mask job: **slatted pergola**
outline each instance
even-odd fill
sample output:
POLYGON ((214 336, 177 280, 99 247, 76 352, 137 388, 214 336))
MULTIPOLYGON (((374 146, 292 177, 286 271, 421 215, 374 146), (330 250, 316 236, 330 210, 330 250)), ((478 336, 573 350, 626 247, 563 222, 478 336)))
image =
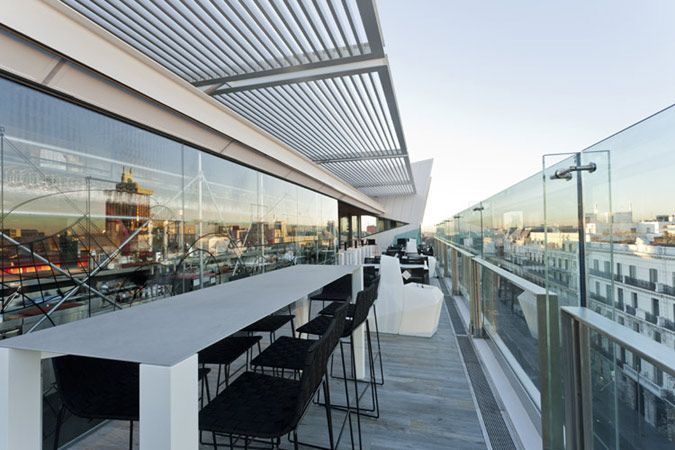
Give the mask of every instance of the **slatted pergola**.
POLYGON ((370 196, 414 194, 415 188, 388 64, 385 54, 374 0, 61 0, 67 5, 185 80, 370 196))

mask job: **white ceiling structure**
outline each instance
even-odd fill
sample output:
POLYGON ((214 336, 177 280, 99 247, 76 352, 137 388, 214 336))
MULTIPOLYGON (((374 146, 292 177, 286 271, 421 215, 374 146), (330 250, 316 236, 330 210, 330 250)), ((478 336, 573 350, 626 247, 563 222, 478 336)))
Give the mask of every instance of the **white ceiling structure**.
POLYGON ((61 0, 67 5, 185 80, 370 196, 406 195, 416 192, 387 60, 385 56, 374 0, 61 0))

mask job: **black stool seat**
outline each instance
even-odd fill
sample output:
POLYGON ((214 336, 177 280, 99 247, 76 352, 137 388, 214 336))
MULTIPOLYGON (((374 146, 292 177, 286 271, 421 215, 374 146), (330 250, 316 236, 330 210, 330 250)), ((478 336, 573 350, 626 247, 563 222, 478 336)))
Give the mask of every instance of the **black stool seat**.
POLYGON ((321 291, 309 297, 310 300, 315 301, 347 301, 351 299, 352 287, 352 283, 351 276, 349 275, 340 278, 323 287, 321 291))
POLYGON ((229 337, 217 342, 199 352, 198 357, 199 364, 230 364, 233 362, 261 340, 261 336, 235 336, 229 337))
POLYGON ((309 348, 317 341, 308 339, 301 339, 284 336, 279 338, 251 361, 251 366, 256 366, 278 368, 293 370, 303 370, 305 361, 309 348))
POLYGON ((293 429, 298 401, 301 391, 301 382, 285 378, 270 376, 247 371, 239 377, 226 389, 201 410, 199 418, 199 424, 200 430, 234 435, 255 436, 261 438, 273 438, 287 433, 293 429))
MULTIPOLYGON (((323 316, 334 316, 336 311, 341 307, 344 306, 344 302, 333 302, 327 306, 318 313, 323 316)), ((347 304, 347 309, 346 313, 347 317, 353 317, 356 308, 356 304, 352 303, 347 304)))
POLYGON ((322 292, 317 294, 310 296, 310 300, 317 301, 340 301, 342 302, 351 300, 351 295, 346 293, 334 292, 322 292))
POLYGON ((139 420, 139 365, 135 363, 66 355, 52 359, 57 384, 65 407, 72 413, 78 416, 90 419, 139 420))
MULTIPOLYGON (((306 333, 304 334, 323 336, 333 321, 333 318, 329 316, 323 316, 321 314, 297 329, 298 333, 306 333)), ((342 337, 346 337, 350 335, 352 331, 352 320, 347 320, 344 325, 344 329, 341 335, 342 337)))
POLYGON ((243 331, 248 332, 266 332, 271 333, 276 331, 282 327, 287 323, 293 320, 295 316, 293 315, 288 315, 274 314, 265 317, 244 328, 243 331))

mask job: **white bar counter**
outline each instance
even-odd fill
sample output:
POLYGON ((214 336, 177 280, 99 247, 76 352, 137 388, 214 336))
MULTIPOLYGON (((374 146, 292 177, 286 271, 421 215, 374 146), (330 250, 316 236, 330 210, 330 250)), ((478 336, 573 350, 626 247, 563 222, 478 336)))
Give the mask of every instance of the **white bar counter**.
MULTIPOLYGON (((364 287, 361 266, 298 265, 191 292, 0 341, 0 450, 37 450, 41 448, 42 424, 40 359, 62 355, 75 355, 140 363, 140 449, 193 450, 198 449, 198 399, 197 352, 264 317, 297 301, 305 299, 307 295, 346 275, 352 275, 352 298, 364 287)), ((364 365, 360 357, 356 364, 364 365)))

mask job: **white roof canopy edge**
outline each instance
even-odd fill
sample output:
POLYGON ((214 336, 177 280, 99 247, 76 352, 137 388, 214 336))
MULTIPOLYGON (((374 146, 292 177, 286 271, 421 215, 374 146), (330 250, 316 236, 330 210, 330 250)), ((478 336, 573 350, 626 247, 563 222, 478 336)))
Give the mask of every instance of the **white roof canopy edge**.
POLYGON ((338 199, 370 210, 379 215, 385 210, 378 201, 368 196, 294 150, 267 132, 232 111, 114 36, 106 32, 56 0, 25 0, 13 4, 12 8, 0 9, 0 22, 7 27, 168 107, 256 150, 277 161, 306 175, 342 195, 338 199))

